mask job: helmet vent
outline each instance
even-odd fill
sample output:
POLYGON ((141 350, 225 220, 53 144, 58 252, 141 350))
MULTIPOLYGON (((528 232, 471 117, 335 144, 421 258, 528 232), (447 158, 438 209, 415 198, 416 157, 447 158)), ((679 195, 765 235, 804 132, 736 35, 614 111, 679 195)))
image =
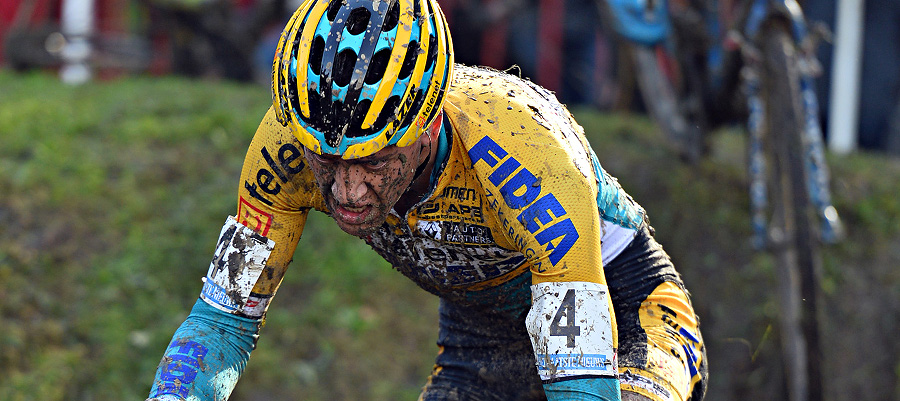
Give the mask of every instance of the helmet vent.
POLYGON ((331 0, 331 3, 329 4, 326 16, 329 22, 333 23, 342 5, 343 1, 341 0, 331 0))
POLYGON ((348 48, 341 51, 336 57, 333 76, 335 84, 342 87, 347 86, 350 82, 356 62, 357 56, 353 50, 348 48))
POLYGON ((390 7, 386 16, 381 30, 386 32, 393 30, 397 25, 399 21, 400 9, 399 2, 395 1, 390 7))
POLYGON ((405 58, 402 66, 399 72, 398 78, 402 80, 407 78, 411 73, 415 64, 420 49, 419 45, 417 41, 410 41, 407 46, 407 50, 405 58))
POLYGON ((364 8, 357 8, 352 10, 348 18, 346 27, 348 32, 352 35, 358 35, 364 32, 368 26, 371 15, 370 11, 364 8))
POLYGON ((384 76, 386 68, 390 58, 391 51, 388 47, 375 53, 371 60, 365 80, 365 84, 372 85, 378 83, 384 76))
POLYGON ((401 101, 401 97, 397 95, 389 97, 386 101, 384 106, 374 124, 373 125, 376 130, 380 130, 387 126, 387 124, 397 118, 397 115, 401 101))
POLYGON ((429 38, 429 49, 428 56, 426 61, 425 70, 427 71, 431 69, 437 57, 438 48, 437 43, 437 38, 432 34, 429 38))
POLYGON ((350 138, 365 136, 371 134, 372 130, 363 130, 361 126, 368 111, 371 106, 372 101, 368 99, 363 99, 357 103, 354 111, 352 115, 348 130, 346 136, 350 138))
POLYGON ((333 102, 331 109, 324 114, 325 118, 323 126, 327 127, 325 133, 325 142, 330 146, 335 147, 339 145, 344 135, 343 129, 346 127, 341 122, 343 104, 340 100, 333 102))
POLYGON ((309 66, 313 72, 317 75, 321 75, 321 67, 323 56, 324 51, 325 43, 324 39, 320 36, 316 36, 313 42, 310 50, 309 61, 309 66))

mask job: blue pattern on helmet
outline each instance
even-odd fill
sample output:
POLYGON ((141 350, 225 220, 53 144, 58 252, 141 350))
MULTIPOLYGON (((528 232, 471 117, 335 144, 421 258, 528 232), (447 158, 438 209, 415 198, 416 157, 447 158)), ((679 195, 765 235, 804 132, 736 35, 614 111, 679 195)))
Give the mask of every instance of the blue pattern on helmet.
POLYGON ((365 35, 366 31, 364 31, 356 35, 352 35, 345 27, 342 32, 341 40, 338 46, 338 53, 346 49, 350 49, 357 53, 362 46, 363 39, 365 35))

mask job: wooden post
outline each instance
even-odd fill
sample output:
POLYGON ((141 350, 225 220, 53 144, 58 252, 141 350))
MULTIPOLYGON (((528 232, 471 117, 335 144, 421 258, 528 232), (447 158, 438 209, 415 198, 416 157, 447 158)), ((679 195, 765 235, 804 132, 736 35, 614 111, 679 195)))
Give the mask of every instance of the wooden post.
POLYGON ((829 119, 829 133, 828 144, 830 149, 837 154, 847 154, 855 150, 857 146, 857 136, 859 88, 863 37, 864 5, 864 0, 837 0, 835 40, 831 89, 829 119))
POLYGON ((563 62, 563 47, 565 0, 540 0, 539 4, 538 17, 539 22, 538 31, 537 70, 537 83, 552 91, 559 91, 563 88, 561 78, 563 62))
POLYGON ((62 5, 61 26, 62 33, 66 38, 66 44, 62 50, 62 56, 64 64, 60 71, 60 79, 67 84, 81 84, 90 80, 93 75, 88 63, 92 52, 90 38, 94 30, 94 0, 64 0, 62 5))

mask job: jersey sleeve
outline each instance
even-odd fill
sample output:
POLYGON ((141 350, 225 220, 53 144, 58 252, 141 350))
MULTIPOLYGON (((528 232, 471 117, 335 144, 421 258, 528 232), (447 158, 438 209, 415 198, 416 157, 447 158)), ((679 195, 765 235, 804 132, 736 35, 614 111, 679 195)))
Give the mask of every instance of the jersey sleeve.
POLYGON ((290 131, 277 122, 271 107, 260 124, 246 154, 239 183, 235 223, 247 228, 251 233, 237 237, 241 230, 224 227, 213 258, 215 266, 211 265, 201 295, 203 299, 222 310, 251 318, 261 318, 282 281, 302 233, 310 208, 325 209, 314 178, 303 155, 303 147, 290 131), (257 267, 236 263, 240 258, 249 259, 251 238, 258 243, 269 242, 269 248, 264 257, 259 254, 257 267), (241 285, 239 297, 235 297, 236 283, 241 285))
POLYGON ((548 92, 526 81, 513 78, 503 79, 496 76, 473 76, 474 83, 464 84, 455 97, 450 97, 451 120, 457 121, 455 128, 466 144, 471 165, 484 189, 489 208, 505 231, 506 239, 526 256, 530 265, 532 280, 532 305, 526 321, 536 356, 538 371, 546 385, 563 380, 591 378, 615 379, 617 338, 615 319, 603 270, 601 250, 602 225, 597 201, 600 185, 589 147, 582 130, 564 107, 548 92))
POLYGON ((260 235, 274 241, 274 247, 262 273, 253 288, 253 293, 266 297, 274 295, 287 269, 302 233, 310 209, 325 211, 324 203, 314 178, 303 155, 303 146, 286 127, 276 121, 274 111, 270 108, 263 119, 249 147, 243 166, 238 191, 237 220, 260 235))
POLYGON ((220 234, 199 299, 188 317, 177 330, 159 365, 150 395, 154 399, 193 399, 226 400, 231 393, 255 346, 263 316, 283 277, 297 245, 310 208, 324 209, 314 178, 307 168, 301 145, 290 132, 276 121, 271 107, 260 124, 247 152, 241 173, 236 216, 229 216, 220 234))

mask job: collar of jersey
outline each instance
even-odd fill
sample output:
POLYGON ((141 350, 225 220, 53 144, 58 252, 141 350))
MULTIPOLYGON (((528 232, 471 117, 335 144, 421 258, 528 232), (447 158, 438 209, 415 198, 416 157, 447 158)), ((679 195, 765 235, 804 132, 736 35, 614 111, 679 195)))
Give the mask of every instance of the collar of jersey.
POLYGON ((452 129, 447 121, 446 122, 446 115, 444 121, 441 125, 438 140, 438 146, 435 163, 432 172, 430 176, 429 187, 434 188, 449 156, 449 136, 452 131, 452 129))

